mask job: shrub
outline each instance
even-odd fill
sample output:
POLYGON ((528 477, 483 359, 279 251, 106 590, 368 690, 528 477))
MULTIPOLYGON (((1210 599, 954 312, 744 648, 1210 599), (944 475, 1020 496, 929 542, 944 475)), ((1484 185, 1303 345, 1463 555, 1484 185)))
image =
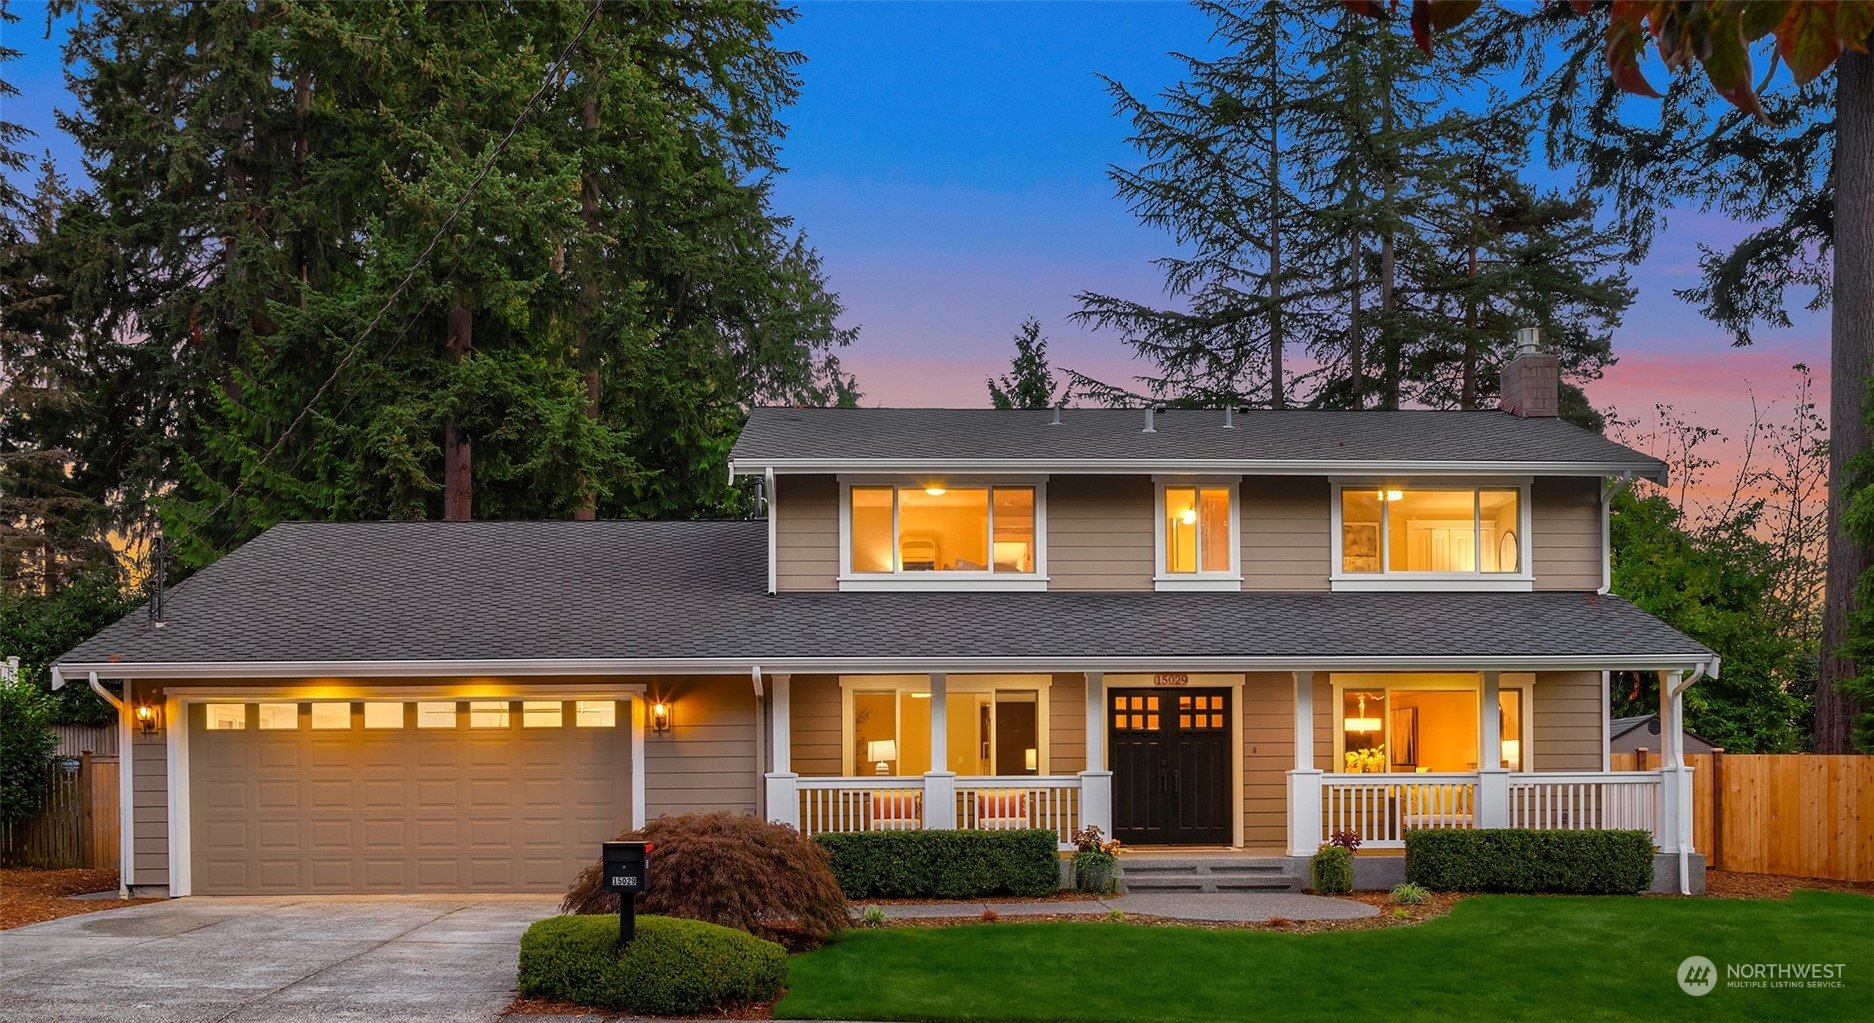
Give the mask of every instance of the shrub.
POLYGON ((1332 832, 1327 844, 1334 847, 1343 848, 1351 852, 1357 851, 1362 843, 1362 839, 1358 832, 1351 830, 1341 830, 1332 832))
MULTIPOLYGON (((725 812, 662 817, 620 838, 650 842, 649 883, 638 904, 639 912, 707 921, 780 942, 797 951, 817 945, 849 924, 847 902, 829 867, 828 851, 791 827, 725 812)), ((561 906, 563 912, 575 914, 616 913, 619 895, 604 889, 601 865, 596 862, 580 874, 561 906)))
POLYGON ((786 952, 781 946, 736 930, 699 921, 653 916, 638 917, 634 941, 620 954, 615 946, 619 928, 615 917, 560 916, 535 922, 522 936, 519 959, 519 991, 525 997, 541 997, 641 1014, 675 1015, 716 1011, 775 1000, 779 996, 787 975, 786 952))
POLYGON ((1416 905, 1424 903, 1429 897, 1429 892, 1421 885, 1411 882, 1407 882, 1396 886, 1390 891, 1390 898, 1396 903, 1404 905, 1416 905))
POLYGON ((58 739, 48 724, 48 703, 32 684, 0 680, 0 824, 23 820, 37 813, 47 781, 52 754, 56 751, 58 739))
POLYGON ((875 906, 868 906, 863 911, 860 918, 862 925, 871 929, 876 929, 885 927, 887 923, 887 915, 881 907, 875 906))
POLYGON ((832 872, 848 898, 972 898, 993 895, 1037 896, 1050 894, 1060 889, 1060 868, 1056 834, 1051 830, 1030 829, 987 832, 925 830, 819 834, 814 839, 830 851, 832 872))
POLYGON ((1102 895, 1115 893, 1119 879, 1117 858, 1109 853, 1094 851, 1079 851, 1072 856, 1075 891, 1102 895))
POLYGON ((1406 878, 1433 891, 1540 892, 1592 894, 1631 894, 1649 889, 1653 880, 1653 838, 1647 831, 1479 829, 1475 830, 1415 830, 1406 832, 1406 878))
POLYGON ((1352 891, 1353 880, 1353 857, 1351 852, 1343 846, 1331 845, 1324 847, 1315 853, 1310 862, 1311 887, 1318 894, 1344 894, 1352 891))

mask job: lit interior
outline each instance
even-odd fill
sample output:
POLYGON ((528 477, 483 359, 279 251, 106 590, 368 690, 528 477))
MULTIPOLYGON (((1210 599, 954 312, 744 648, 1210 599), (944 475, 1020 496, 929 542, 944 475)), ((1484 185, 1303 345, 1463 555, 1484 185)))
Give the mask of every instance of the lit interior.
POLYGON ((965 487, 929 484, 918 486, 857 486, 850 488, 850 566, 854 573, 971 572, 1033 574, 1036 570, 1036 493, 1033 487, 965 487))
POLYGON ((1407 572, 1450 573, 1516 573, 1522 569, 1518 489, 1497 488, 1415 490, 1385 487, 1365 488, 1346 487, 1342 491, 1342 572, 1350 573, 1407 572))
POLYGON ((1229 489, 1220 487, 1166 487, 1164 491, 1165 513, 1166 559, 1165 569, 1168 573, 1227 572, 1231 569, 1229 526, 1229 489))

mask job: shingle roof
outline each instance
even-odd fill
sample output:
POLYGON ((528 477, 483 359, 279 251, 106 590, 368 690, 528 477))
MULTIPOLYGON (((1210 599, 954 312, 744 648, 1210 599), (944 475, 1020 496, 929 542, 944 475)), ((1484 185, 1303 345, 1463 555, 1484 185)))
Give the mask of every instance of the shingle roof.
POLYGON ((139 610, 59 659, 65 669, 131 664, 545 659, 799 661, 906 658, 1041 658, 1081 664, 1107 657, 1183 659, 1224 658, 1704 658, 1710 651, 1621 599, 1574 593, 792 593, 765 594, 766 522, 662 522, 294 523, 275 527, 170 591, 161 629, 139 610))
POLYGON ((1311 467, 1426 462, 1495 467, 1576 467, 1587 473, 1630 471, 1650 477, 1664 472, 1663 462, 1554 417, 1522 419, 1500 411, 1374 410, 1238 410, 1226 430, 1222 410, 1172 410, 1155 412, 1153 433, 1145 433, 1143 410, 1065 409, 1054 426, 1051 411, 976 409, 756 408, 731 452, 740 471, 755 471, 772 464, 853 461, 952 463, 1007 460, 1133 462, 1294 463, 1311 467))

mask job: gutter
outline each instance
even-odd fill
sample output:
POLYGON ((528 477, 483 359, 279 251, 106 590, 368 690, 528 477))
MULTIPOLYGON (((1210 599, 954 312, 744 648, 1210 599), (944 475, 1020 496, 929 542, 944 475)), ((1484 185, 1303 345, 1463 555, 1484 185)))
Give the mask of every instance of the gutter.
POLYGON ((753 475, 759 473, 893 473, 942 471, 988 473, 1239 473, 1252 475, 1353 474, 1371 473, 1421 476, 1495 474, 1591 476, 1634 475, 1664 483, 1667 470, 1662 463, 1619 461, 1550 462, 1512 461, 1295 459, 1035 458, 958 459, 954 458, 771 458, 754 461, 746 467, 731 462, 731 475, 753 475))

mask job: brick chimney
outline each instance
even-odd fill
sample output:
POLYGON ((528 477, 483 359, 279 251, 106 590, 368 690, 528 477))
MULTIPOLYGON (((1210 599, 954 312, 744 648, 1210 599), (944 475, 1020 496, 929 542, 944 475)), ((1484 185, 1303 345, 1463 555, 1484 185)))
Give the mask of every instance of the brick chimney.
POLYGON ((1559 361, 1556 356, 1539 351, 1539 328, 1528 327, 1519 329, 1516 337, 1517 355, 1502 368, 1500 409, 1522 418, 1537 417, 1555 417, 1559 415, 1559 361))

